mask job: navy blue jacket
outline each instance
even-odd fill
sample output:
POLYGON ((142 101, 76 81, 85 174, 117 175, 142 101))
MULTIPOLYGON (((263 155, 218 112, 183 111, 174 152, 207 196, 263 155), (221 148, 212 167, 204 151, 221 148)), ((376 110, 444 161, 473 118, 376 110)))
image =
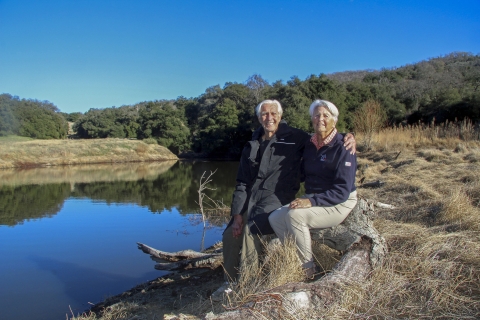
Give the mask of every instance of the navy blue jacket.
POLYGON ((316 146, 310 141, 306 144, 303 157, 304 165, 305 182, 306 194, 314 194, 310 199, 313 206, 333 206, 345 202, 348 198, 351 192, 356 191, 355 182, 355 178, 357 166, 356 155, 352 155, 345 148, 343 144, 343 136, 337 133, 333 140, 328 144, 317 150, 316 146))

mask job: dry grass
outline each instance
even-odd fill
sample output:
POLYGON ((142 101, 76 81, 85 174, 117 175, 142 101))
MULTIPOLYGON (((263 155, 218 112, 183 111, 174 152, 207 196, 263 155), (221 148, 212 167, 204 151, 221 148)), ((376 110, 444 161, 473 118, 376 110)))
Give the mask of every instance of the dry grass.
MULTIPOLYGON (((141 308, 138 303, 126 302, 120 302, 106 308, 102 314, 102 318, 100 319, 106 320, 110 320, 131 319, 134 312, 141 308)), ((96 314, 93 312, 90 312, 77 316, 72 315, 71 320, 93 320, 98 319, 96 314)), ((135 319, 135 317, 132 318, 135 319)))
POLYGON ((293 239, 286 239, 284 246, 278 241, 268 242, 269 237, 266 237, 264 244, 266 253, 264 258, 259 267, 252 265, 248 265, 242 268, 242 273, 237 285, 232 287, 233 290, 223 301, 227 309, 235 309, 248 303, 253 306, 250 310, 253 317, 260 319, 270 318, 281 319, 303 319, 306 315, 293 314, 289 306, 283 303, 281 297, 277 294, 266 293, 268 290, 287 283, 293 282, 297 282, 305 280, 305 275, 296 252, 296 247, 293 239), (274 308, 275 314, 271 313, 274 308))
POLYGON ((150 144, 138 140, 118 139, 58 140, 40 140, 20 141, 0 139, 0 169, 5 168, 20 168, 45 166, 68 165, 94 163, 116 163, 169 160, 179 159, 166 148, 158 145, 150 144))
POLYGON ((359 179, 365 176, 365 182, 379 180, 386 182, 383 187, 375 189, 359 189, 361 196, 396 205, 396 210, 379 210, 375 224, 387 241, 390 251, 383 266, 375 271, 367 281, 345 289, 342 300, 328 308, 322 316, 327 319, 343 319, 347 318, 364 319, 430 318, 441 319, 476 319, 480 317, 480 213, 480 166, 477 161, 480 151, 478 140, 459 140, 460 136, 431 127, 409 129, 397 128, 385 130, 375 138, 377 152, 360 153, 359 162, 364 169, 359 171, 359 179))
POLYGON ((322 316, 328 319, 343 319, 351 317, 357 319, 396 319, 400 318, 417 319, 421 318, 452 319, 476 319, 480 314, 480 266, 477 252, 480 248, 478 234, 468 232, 452 233, 440 232, 413 224, 397 223, 379 219, 377 226, 390 245, 390 252, 383 266, 375 271, 367 281, 345 289, 341 301, 329 307, 322 316))
MULTIPOLYGON (((436 125, 433 123, 426 125, 421 124, 386 128, 373 137, 374 150, 379 151, 386 151, 401 150, 405 148, 416 148, 424 146, 429 146, 439 148, 448 148, 453 149, 460 143, 466 146, 471 145, 471 141, 475 146, 480 138, 480 129, 474 125, 468 120, 457 122, 447 122, 441 125, 436 125)), ((369 140, 369 137, 363 137, 360 133, 357 139, 361 148, 364 140, 369 140)))
MULTIPOLYGON (((396 209, 377 209, 374 224, 387 241, 389 252, 382 266, 374 270, 367 280, 341 288, 342 296, 334 304, 313 310, 305 310, 306 314, 292 313, 287 306, 280 304, 281 297, 265 295, 267 289, 289 282, 302 281, 303 277, 293 244, 270 248, 260 268, 247 271, 232 295, 223 304, 231 308, 247 303, 257 302, 252 309, 255 318, 264 319, 480 319, 480 142, 475 140, 461 139, 457 129, 457 136, 431 127, 387 129, 374 137, 373 151, 359 153, 359 167, 357 179, 358 192, 362 197, 394 205, 396 209), (379 180, 385 182, 380 188, 361 188, 361 178, 365 183, 379 180), (275 315, 268 311, 270 306, 278 306, 275 315)), ((217 313, 224 311, 221 305, 215 304, 205 298, 199 298, 198 304, 184 307, 181 312, 195 318, 200 318, 209 311, 217 313)), ((340 257, 336 251, 318 245, 314 247, 317 264, 329 271, 340 257)), ((133 311, 140 319, 144 319, 138 311, 133 311)))

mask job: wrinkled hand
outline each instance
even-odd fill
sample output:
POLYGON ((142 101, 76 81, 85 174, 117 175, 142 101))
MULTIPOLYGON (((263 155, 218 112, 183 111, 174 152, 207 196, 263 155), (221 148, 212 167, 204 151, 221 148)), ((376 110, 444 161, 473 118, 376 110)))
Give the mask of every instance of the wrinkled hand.
POLYGON ((356 141, 354 135, 351 133, 347 133, 344 138, 344 145, 348 151, 349 150, 350 150, 350 154, 352 154, 352 155, 356 153, 356 141))
POLYGON ((291 202, 289 208, 291 209, 304 208, 308 208, 312 207, 312 205, 309 199, 303 198, 298 198, 291 202))
POLYGON ((243 227, 243 219, 241 215, 235 215, 234 217, 234 221, 232 225, 233 237, 235 238, 239 237, 242 233, 243 227))

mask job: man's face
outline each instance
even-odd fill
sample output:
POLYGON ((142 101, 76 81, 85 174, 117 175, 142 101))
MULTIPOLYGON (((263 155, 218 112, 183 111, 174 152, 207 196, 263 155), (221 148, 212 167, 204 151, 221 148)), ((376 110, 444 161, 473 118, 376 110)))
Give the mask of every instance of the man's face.
POLYGON ((276 104, 262 104, 260 111, 259 120, 264 129, 265 133, 270 137, 274 135, 278 128, 279 123, 281 120, 281 116, 279 112, 278 113, 278 108, 276 104))
POLYGON ((336 124, 333 116, 328 109, 322 106, 315 108, 313 114, 312 118, 312 122, 314 129, 317 134, 322 134, 320 135, 328 134, 332 131, 336 124))

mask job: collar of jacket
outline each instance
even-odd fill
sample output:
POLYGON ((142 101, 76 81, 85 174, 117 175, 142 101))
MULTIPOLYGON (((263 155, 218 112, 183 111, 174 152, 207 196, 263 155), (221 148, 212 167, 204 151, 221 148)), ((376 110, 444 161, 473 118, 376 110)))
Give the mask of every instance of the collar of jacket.
MULTIPOLYGON (((252 139, 249 143, 251 147, 250 151, 249 160, 252 162, 254 166, 258 165, 260 163, 255 162, 260 143, 259 141, 262 136, 263 136, 264 132, 264 131, 263 127, 259 127, 252 135, 252 139)), ((275 139, 272 140, 276 141, 279 137, 285 136, 291 133, 291 128, 290 128, 285 120, 281 120, 279 124, 278 128, 275 134, 275 139)))
MULTIPOLYGON (((290 133, 291 132, 291 128, 290 128, 285 120, 281 120, 279 124, 276 132, 275 134, 276 138, 284 136, 290 133)), ((252 140, 259 140, 264 134, 264 130, 262 126, 261 126, 253 132, 252 136, 252 140)))

